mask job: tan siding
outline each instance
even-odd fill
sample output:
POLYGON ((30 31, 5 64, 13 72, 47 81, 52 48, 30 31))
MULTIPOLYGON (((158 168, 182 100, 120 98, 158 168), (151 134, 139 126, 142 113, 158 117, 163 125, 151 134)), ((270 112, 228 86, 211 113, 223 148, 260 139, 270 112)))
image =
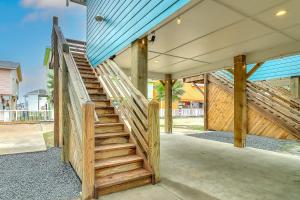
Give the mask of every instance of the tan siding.
POLYGON ((12 84, 11 86, 12 82, 11 77, 10 70, 4 69, 0 69, 0 94, 8 95, 12 95, 12 84))

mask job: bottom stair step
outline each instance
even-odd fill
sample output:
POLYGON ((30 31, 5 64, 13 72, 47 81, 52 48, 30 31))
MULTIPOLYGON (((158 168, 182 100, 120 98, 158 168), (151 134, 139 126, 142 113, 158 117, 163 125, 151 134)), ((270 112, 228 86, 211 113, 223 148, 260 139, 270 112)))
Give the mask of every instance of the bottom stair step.
POLYGON ((132 188, 144 185, 151 183, 151 178, 152 174, 148 171, 144 169, 140 168, 142 169, 138 169, 130 171, 119 173, 104 177, 100 178, 96 181, 96 188, 99 195, 107 194, 132 188))

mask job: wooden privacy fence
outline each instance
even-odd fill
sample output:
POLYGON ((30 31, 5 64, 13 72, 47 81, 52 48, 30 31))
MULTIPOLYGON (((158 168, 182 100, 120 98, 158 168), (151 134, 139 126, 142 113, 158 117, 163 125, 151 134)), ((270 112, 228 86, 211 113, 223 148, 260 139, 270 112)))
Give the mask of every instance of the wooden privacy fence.
POLYGON ((54 68, 54 90, 55 112, 55 135, 63 135, 62 147, 63 151, 63 158, 65 162, 70 162, 81 179, 82 181, 82 196, 93 193, 95 177, 94 174, 94 145, 95 147, 94 134, 95 106, 91 101, 72 55, 71 52, 81 53, 85 53, 85 43, 81 43, 77 41, 70 40, 66 40, 63 35, 57 22, 57 18, 54 18, 52 37, 52 50, 53 54, 51 64, 54 68))
MULTIPOLYGON (((265 83, 261 82, 255 83, 256 82, 247 81, 247 98, 250 105, 253 106, 262 113, 290 132, 296 138, 300 139, 300 101, 296 99, 291 97, 277 89, 265 83)), ((233 93, 233 82, 228 77, 228 75, 224 75, 224 73, 211 73, 208 77, 209 81, 218 85, 229 92, 233 93)))
POLYGON ((137 90, 124 72, 112 61, 108 60, 96 68, 101 83, 107 92, 117 111, 127 126, 132 136, 140 151, 143 155, 145 160, 148 162, 152 169, 154 174, 154 182, 158 182, 160 177, 159 172, 160 139, 159 130, 159 104, 156 100, 148 101, 139 90, 137 90))
MULTIPOLYGON (((204 115, 204 111, 203 109, 199 109, 193 108, 195 109, 172 109, 172 116, 175 117, 202 117, 204 115)), ((165 115, 165 109, 160 109, 160 118, 163 118, 165 115)))

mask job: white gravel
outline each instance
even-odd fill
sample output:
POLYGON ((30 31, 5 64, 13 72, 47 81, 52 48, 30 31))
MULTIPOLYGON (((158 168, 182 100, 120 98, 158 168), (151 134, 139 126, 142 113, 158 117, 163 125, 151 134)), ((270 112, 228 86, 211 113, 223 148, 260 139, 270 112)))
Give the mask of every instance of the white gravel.
MULTIPOLYGON (((300 155, 300 142, 295 141, 291 140, 284 140, 265 137, 253 135, 247 135, 246 144, 247 147, 251 147, 266 150, 278 152, 290 153, 293 154, 300 155)), ((232 132, 212 131, 206 131, 208 132, 204 132, 195 134, 189 134, 189 136, 205 139, 228 143, 233 144, 233 134, 232 132)))
POLYGON ((10 155, 0 156, 0 199, 3 200, 69 200, 78 199, 81 188, 81 183, 70 165, 62 162, 60 158, 60 149, 56 148, 52 148, 46 151, 34 153, 29 153, 10 155))

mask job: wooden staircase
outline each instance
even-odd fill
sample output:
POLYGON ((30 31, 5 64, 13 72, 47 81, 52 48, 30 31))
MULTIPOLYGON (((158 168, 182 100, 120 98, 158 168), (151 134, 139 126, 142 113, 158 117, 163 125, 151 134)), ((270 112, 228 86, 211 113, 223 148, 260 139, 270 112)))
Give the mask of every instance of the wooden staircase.
POLYGON ((102 195, 124 190, 135 187, 141 186, 152 182, 152 172, 145 165, 145 159, 137 153, 137 146, 132 140, 131 136, 120 116, 116 111, 105 90, 101 85, 94 70, 90 65, 84 54, 72 53, 74 59, 91 100, 95 103, 95 110, 98 118, 95 122, 95 162, 94 166, 95 174, 95 185, 96 195, 102 195))

